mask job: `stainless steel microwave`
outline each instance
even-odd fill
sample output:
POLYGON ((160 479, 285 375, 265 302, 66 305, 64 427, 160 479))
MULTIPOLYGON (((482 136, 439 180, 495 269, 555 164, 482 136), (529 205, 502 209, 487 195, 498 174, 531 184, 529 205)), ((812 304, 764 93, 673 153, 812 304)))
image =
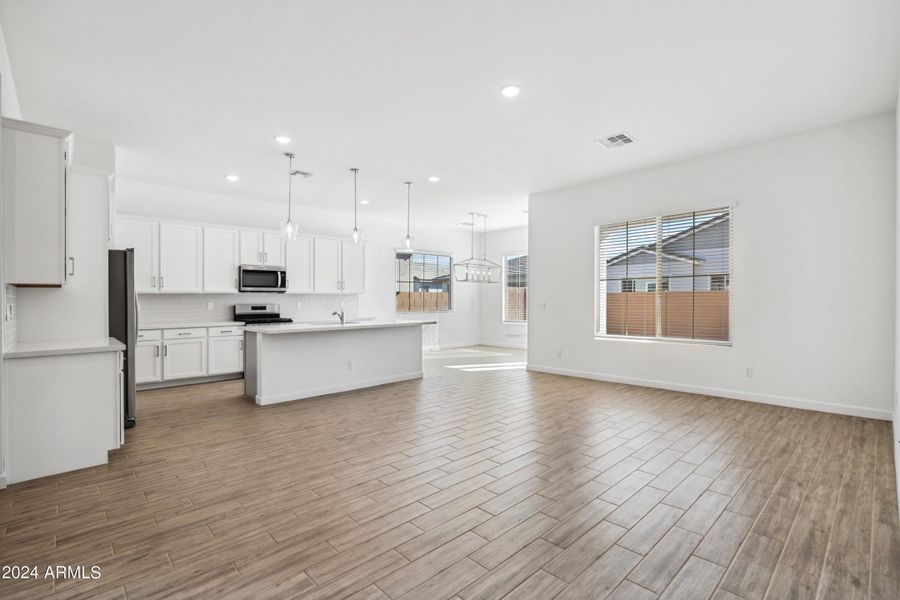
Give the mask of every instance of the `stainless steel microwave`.
POLYGON ((239 292, 269 292, 282 293, 286 292, 287 286, 287 279, 285 267, 279 266, 257 265, 240 265, 239 270, 239 292))

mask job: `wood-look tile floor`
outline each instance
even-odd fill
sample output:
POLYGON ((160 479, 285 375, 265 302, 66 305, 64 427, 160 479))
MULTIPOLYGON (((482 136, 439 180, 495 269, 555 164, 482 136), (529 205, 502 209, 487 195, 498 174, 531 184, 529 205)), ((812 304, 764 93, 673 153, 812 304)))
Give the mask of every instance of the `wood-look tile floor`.
POLYGON ((0 565, 100 565, 99 580, 0 581, 3 598, 273 598, 332 599, 625 599, 900 598, 900 541, 889 423, 729 400, 525 372, 522 353, 478 348, 428 355, 426 379, 307 401, 261 408, 242 400, 240 381, 141 393, 138 424, 108 465, 22 484, 0 492, 0 565))

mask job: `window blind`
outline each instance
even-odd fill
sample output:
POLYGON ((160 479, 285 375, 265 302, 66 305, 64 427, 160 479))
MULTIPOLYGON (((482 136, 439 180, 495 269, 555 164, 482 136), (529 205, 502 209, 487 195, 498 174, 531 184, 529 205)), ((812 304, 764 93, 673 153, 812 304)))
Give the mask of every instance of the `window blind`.
POLYGON ((528 255, 517 255, 504 257, 504 267, 503 292, 504 296, 503 311, 503 321, 512 322, 527 322, 528 318, 527 299, 528 285, 527 281, 528 255))
POLYGON ((730 342, 730 306, 732 217, 728 207, 681 213, 596 227, 596 268, 597 272, 596 335, 621 336, 663 339, 683 339, 723 342, 730 342))

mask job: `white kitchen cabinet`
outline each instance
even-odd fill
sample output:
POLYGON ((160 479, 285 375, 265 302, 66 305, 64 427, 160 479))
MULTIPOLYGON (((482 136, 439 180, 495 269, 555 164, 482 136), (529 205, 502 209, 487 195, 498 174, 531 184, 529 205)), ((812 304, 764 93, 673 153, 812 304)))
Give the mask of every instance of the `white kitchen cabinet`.
POLYGON ((285 244, 283 236, 279 233, 264 232, 263 237, 264 244, 263 247, 263 257, 265 265, 281 266, 285 266, 285 244))
POLYGON ((199 292, 203 290, 203 230, 201 226, 163 223, 160 226, 160 277, 159 291, 174 293, 199 292))
POLYGON ((2 128, 3 147, 2 182, 2 195, 4 210, 3 251, 6 283, 23 286, 61 286, 66 282, 68 262, 66 208, 66 169, 71 132, 10 119, 3 119, 2 128))
POLYGON ((316 293, 329 293, 336 294, 341 292, 342 283, 341 278, 341 241, 333 239, 315 238, 314 245, 314 289, 316 293))
POLYGON ((216 292, 233 293, 238 291, 237 280, 240 255, 239 232, 235 229, 228 229, 204 227, 203 273, 203 289, 207 292, 216 292))
POLYGON ((300 235, 295 239, 286 243, 286 267, 289 293, 314 293, 314 238, 310 236, 300 235))
POLYGON ((115 247, 121 249, 134 248, 134 268, 135 288, 138 293, 159 292, 159 224, 151 221, 117 219, 116 224, 115 247))
POLYGON ((238 373, 243 371, 243 348, 244 340, 243 336, 234 336, 232 337, 210 337, 208 340, 208 375, 214 375, 234 373, 238 373))
POLYGON ((205 376, 207 371, 207 339, 203 337, 191 338, 183 339, 168 339, 163 342, 163 376, 165 380, 179 379, 205 376))
POLYGON ((134 355, 135 365, 135 382, 138 384, 152 382, 160 382, 163 378, 162 360, 163 350, 163 342, 156 341, 137 342, 134 355))
POLYGON ((284 239, 279 233, 248 230, 240 230, 240 264, 284 266, 284 239))
POLYGON ((341 243, 342 247, 341 251, 342 293, 356 294, 364 292, 365 288, 365 246, 362 244, 357 245, 352 242, 345 241, 341 243))
POLYGON ((240 230, 240 264, 253 265, 259 265, 263 264, 263 252, 264 240, 263 233, 258 231, 240 230))

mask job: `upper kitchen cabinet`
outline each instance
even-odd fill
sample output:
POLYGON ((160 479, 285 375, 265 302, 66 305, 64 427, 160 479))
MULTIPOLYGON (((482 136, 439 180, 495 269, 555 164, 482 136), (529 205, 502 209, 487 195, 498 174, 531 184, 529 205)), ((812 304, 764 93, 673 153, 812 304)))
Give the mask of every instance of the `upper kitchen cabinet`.
POLYGON ((289 293, 311 293, 315 292, 314 283, 314 238, 310 236, 300 235, 294 240, 288 241, 286 245, 286 265, 289 293))
POLYGON ((314 245, 314 288, 316 293, 329 293, 336 294, 341 292, 342 283, 341 278, 341 241, 333 239, 315 238, 314 245))
POLYGON ((117 219, 116 224, 115 246, 121 249, 134 248, 134 266, 135 290, 140 293, 159 292, 159 226, 157 222, 135 220, 117 219))
POLYGON ((173 224, 161 223, 160 228, 160 271, 159 292, 180 293, 199 292, 203 291, 203 228, 195 225, 173 224))
POLYGON ((240 255, 239 231, 235 229, 204 227, 203 275, 203 289, 207 292, 217 292, 232 293, 238 291, 237 277, 240 255))
POLYGON ((2 190, 4 213, 4 235, 3 248, 6 283, 20 286, 57 287, 65 284, 69 265, 66 235, 66 171, 71 132, 10 119, 3 119, 2 126, 3 147, 2 190))
POLYGON ((362 244, 357 245, 352 242, 345 241, 341 243, 342 249, 341 253, 342 279, 342 293, 356 294, 364 292, 365 288, 365 246, 362 244))
POLYGON ((284 266, 285 262, 284 251, 284 241, 281 235, 273 232, 242 230, 240 234, 240 264, 284 266))

